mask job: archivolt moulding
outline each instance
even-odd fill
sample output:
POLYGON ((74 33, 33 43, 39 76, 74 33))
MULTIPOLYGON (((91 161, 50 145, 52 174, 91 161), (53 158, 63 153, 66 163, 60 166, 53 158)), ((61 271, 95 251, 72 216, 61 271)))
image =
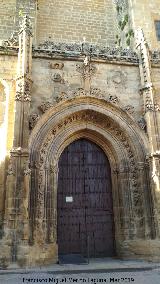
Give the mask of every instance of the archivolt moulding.
MULTIPOLYGON (((147 150, 147 140, 139 128, 127 114, 115 106, 98 99, 90 97, 86 98, 77 98, 71 101, 62 102, 48 110, 38 122, 31 134, 30 141, 30 155, 32 170, 32 174, 34 182, 34 196, 38 196, 36 201, 37 207, 36 212, 34 212, 38 236, 40 231, 45 234, 50 235, 44 224, 46 219, 45 206, 45 196, 44 192, 52 192, 53 200, 56 199, 58 164, 59 157, 64 148, 70 143, 79 137, 87 137, 103 148, 110 161, 113 175, 118 173, 119 179, 115 185, 113 178, 113 188, 114 196, 117 196, 117 187, 119 187, 119 192, 127 192, 122 194, 123 204, 117 204, 118 197, 115 198, 115 207, 125 208, 129 206, 123 214, 119 212, 118 214, 123 217, 123 221, 130 216, 132 236, 133 238, 133 231, 138 237, 138 232, 145 234, 145 228, 147 228, 147 208, 145 208, 144 200, 146 199, 144 187, 145 169, 145 158, 147 150), (141 164, 141 171, 137 166, 141 164)), ((55 236, 50 238, 55 240, 55 236)), ((120 229, 117 226, 117 231, 120 229)))

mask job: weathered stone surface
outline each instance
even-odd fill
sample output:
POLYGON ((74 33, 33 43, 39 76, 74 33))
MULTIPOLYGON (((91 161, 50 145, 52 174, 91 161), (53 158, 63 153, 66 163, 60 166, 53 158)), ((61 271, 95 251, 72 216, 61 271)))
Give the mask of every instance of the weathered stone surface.
POLYGON ((116 7, 113 0, 87 1, 67 0, 62 1, 61 5, 56 1, 15 1, 9 0, 4 10, 4 3, 0 4, 1 22, 0 35, 2 42, 0 49, 0 89, 1 93, 0 104, 0 130, 1 136, 4 140, 4 153, 0 148, 0 184, 0 252, 0 266, 5 268, 12 262, 16 262, 21 267, 29 267, 57 262, 58 258, 57 233, 57 209, 58 165, 59 158, 65 147, 77 139, 84 138, 91 140, 102 148, 110 160, 112 185, 115 233, 116 254, 121 257, 155 260, 159 260, 160 238, 160 153, 159 149, 160 109, 160 70, 159 66, 160 58, 159 51, 154 49, 160 47, 155 35, 154 22, 160 16, 157 8, 159 0, 155 0, 153 4, 145 1, 129 1, 125 9, 129 18, 128 26, 143 27, 147 40, 140 29, 136 35, 137 51, 127 48, 120 48, 114 45, 117 28, 116 7), (16 31, 22 16, 25 11, 31 15, 31 22, 35 24, 31 30, 29 18, 25 17, 22 27, 12 37, 11 32, 16 31), (46 200, 49 195, 52 201, 50 207, 46 209, 46 200), (69 15, 72 6, 72 17, 69 15), (34 45, 32 47, 32 32, 34 45))

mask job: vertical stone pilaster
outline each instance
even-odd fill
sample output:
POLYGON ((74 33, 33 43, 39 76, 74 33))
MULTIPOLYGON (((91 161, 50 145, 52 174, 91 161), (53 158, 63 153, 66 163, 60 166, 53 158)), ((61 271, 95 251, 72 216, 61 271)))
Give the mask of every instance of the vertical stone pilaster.
POLYGON ((6 185, 6 198, 5 211, 4 234, 4 239, 10 239, 11 247, 10 253, 11 253, 10 259, 17 262, 18 258, 18 245, 28 242, 29 236, 29 228, 28 207, 30 184, 30 176, 29 153, 28 145, 29 133, 29 117, 31 97, 31 90, 32 82, 31 78, 32 60, 32 37, 30 21, 28 16, 25 16, 19 32, 19 43, 18 64, 16 84, 15 107, 14 137, 13 146, 10 152, 10 161, 6 185))
POLYGON ((32 58, 32 36, 30 22, 28 16, 25 16, 19 33, 19 47, 18 62, 18 66, 16 84, 16 94, 15 98, 16 104, 15 126, 14 141, 13 147, 27 148, 28 146, 29 131, 28 120, 30 107, 31 95, 31 90, 32 82, 31 78, 32 58))
POLYGON ((151 70, 151 65, 149 48, 147 43, 144 37, 143 31, 138 28, 136 38, 137 36, 137 47, 139 51, 139 62, 141 81, 141 93, 143 97, 144 107, 144 117, 146 121, 148 138, 149 138, 149 142, 148 157, 150 161, 150 169, 151 189, 151 193, 153 205, 153 214, 155 226, 156 237, 160 237, 160 107, 157 103, 154 94, 154 87, 152 83, 151 70))

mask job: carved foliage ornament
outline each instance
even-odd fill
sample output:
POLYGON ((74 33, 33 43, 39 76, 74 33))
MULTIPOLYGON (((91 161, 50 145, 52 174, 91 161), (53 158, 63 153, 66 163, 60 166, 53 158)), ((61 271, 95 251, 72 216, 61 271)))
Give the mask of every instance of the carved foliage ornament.
POLYGON ((31 82, 29 81, 24 81, 20 82, 17 84, 17 88, 16 93, 15 100, 18 101, 30 102, 31 101, 31 97, 30 93, 31 89, 31 82))
POLYGON ((49 108, 53 106, 53 104, 49 102, 44 102, 38 107, 42 113, 45 113, 49 108))
POLYGON ((76 71, 79 72, 84 80, 88 78, 90 78, 96 73, 96 69, 95 65, 92 64, 88 61, 85 62, 84 60, 84 63, 80 64, 77 64, 76 67, 76 71))
POLYGON ((13 47, 17 47, 17 49, 19 45, 19 41, 18 37, 17 32, 13 32, 11 36, 8 40, 3 41, 2 46, 6 47, 4 48, 13 47))
POLYGON ((145 107, 146 111, 153 111, 157 112, 160 111, 160 105, 156 103, 153 103, 151 99, 147 98, 145 103, 145 107))
POLYGON ((33 129, 40 117, 37 113, 34 113, 30 115, 29 121, 29 125, 30 129, 33 129))
MULTIPOLYGON (((57 102, 64 101, 68 99, 74 99, 76 97, 83 97, 87 96, 94 97, 100 99, 104 99, 104 100, 112 102, 111 96, 110 98, 108 93, 107 95, 107 93, 102 91, 98 88, 91 88, 90 91, 87 91, 82 88, 79 88, 77 91, 71 92, 67 94, 65 93, 64 92, 59 95, 57 99, 57 102), (109 96, 109 100, 108 98, 109 96)), ((117 102, 118 102, 118 98, 116 97, 117 98, 117 102)))
MULTIPOLYGON (((137 53, 130 49, 114 48, 106 46, 90 45, 90 44, 86 42, 83 46, 83 51, 84 49, 85 54, 89 54, 91 57, 100 58, 113 61, 125 61, 134 62, 138 63, 138 58, 137 53)), ((72 43, 74 44, 62 43, 57 43, 49 41, 45 41, 45 42, 36 47, 35 46, 33 51, 41 52, 49 51, 50 54, 54 53, 63 55, 67 56, 82 56, 82 44, 72 43)), ((81 70, 81 65, 80 68, 81 70)))

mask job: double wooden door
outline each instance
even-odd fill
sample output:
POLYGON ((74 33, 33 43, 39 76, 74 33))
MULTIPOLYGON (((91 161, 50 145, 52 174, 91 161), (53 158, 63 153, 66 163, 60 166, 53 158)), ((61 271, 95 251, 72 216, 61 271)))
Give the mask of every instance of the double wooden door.
POLYGON ((88 250, 91 257, 112 256, 114 255, 114 227, 112 202, 111 179, 110 168, 108 160, 106 156, 99 146, 85 139, 82 139, 75 141, 66 148, 62 154, 59 161, 58 188, 58 224, 57 233, 59 254, 72 254, 76 253, 86 256, 88 250))

